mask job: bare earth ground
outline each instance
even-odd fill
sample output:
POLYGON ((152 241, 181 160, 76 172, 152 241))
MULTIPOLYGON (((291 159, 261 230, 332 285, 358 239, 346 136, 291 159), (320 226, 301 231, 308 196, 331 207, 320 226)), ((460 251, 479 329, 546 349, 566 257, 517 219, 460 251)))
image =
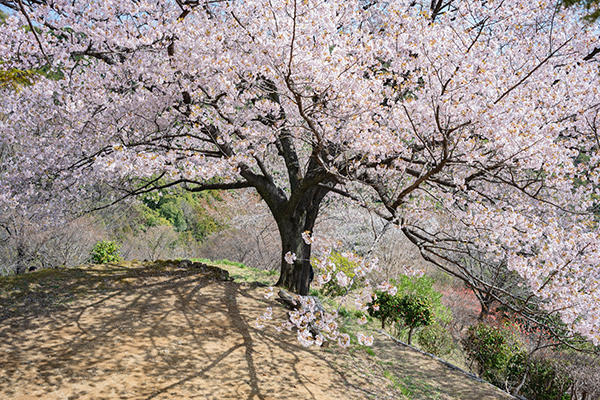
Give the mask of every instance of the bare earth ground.
MULTIPOLYGON (((253 323, 269 304, 273 306, 275 318, 283 318, 284 310, 263 297, 264 289, 245 282, 224 281, 221 270, 208 267, 180 269, 164 264, 129 263, 50 272, 42 271, 17 278, 3 278, 0 282, 0 399, 220 399, 456 399, 465 400, 510 399, 507 395, 489 385, 479 383, 418 352, 396 344, 378 333, 372 354, 359 347, 344 350, 336 346, 307 350, 299 346, 292 332, 278 333, 273 329, 256 330, 253 323)), ((227 267, 233 276, 241 276, 239 267, 227 267)))

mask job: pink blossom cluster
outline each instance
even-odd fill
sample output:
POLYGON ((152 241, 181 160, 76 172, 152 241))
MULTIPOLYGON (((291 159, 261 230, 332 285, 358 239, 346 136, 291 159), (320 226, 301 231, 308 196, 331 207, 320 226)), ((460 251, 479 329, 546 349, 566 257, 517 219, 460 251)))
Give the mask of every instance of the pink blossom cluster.
MULTIPOLYGON (((288 320, 275 326, 276 330, 280 331, 284 329, 290 330, 295 329, 297 333, 297 339, 304 347, 321 346, 327 341, 337 341, 338 345, 344 348, 348 347, 351 343, 349 335, 340 331, 337 311, 331 312, 325 311, 313 297, 295 295, 294 299, 299 305, 297 309, 288 313, 288 320)), ((255 325, 259 330, 265 327, 264 323, 272 318, 272 311, 270 307, 266 312, 257 319, 255 325)), ((369 346, 373 345, 373 336, 358 332, 357 336, 358 344, 369 346)), ((265 298, 269 299, 274 295, 274 287, 269 287, 265 294, 265 298)), ((359 324, 364 325, 367 321, 364 316, 358 319, 359 324)))

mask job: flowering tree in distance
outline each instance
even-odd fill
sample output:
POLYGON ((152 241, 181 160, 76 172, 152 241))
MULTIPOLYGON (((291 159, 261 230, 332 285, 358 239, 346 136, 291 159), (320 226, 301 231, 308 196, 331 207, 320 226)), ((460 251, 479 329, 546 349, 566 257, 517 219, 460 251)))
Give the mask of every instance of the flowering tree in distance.
POLYGON ((74 199, 81 203, 108 184, 123 193, 109 202, 179 184, 189 190, 254 188, 271 210, 282 238, 281 272, 278 284, 307 295, 310 283, 310 239, 322 200, 329 195, 344 196, 397 224, 428 260, 504 302, 533 320, 539 310, 559 314, 570 327, 600 342, 600 240, 592 210, 598 195, 598 64, 588 56, 596 38, 553 3, 545 0, 468 1, 216 0, 0 0, 0 4, 13 10, 0 29, 0 68, 40 72, 32 84, 2 97, 0 139, 8 155, 1 169, 2 201, 5 207, 22 207, 41 198, 60 206, 74 199), (484 263, 503 266, 525 278, 531 295, 521 296, 497 287, 464 266, 484 263), (443 223, 432 224, 433 218, 441 215, 443 223))

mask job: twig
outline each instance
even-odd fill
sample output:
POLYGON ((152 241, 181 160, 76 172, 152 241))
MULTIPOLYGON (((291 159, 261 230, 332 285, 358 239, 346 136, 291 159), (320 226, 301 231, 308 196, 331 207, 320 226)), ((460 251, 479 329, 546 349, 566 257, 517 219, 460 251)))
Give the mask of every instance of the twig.
POLYGON ((39 38, 30 18, 29 17, 21 0, 18 0, 18 1, 21 11, 25 17, 32 32, 35 38, 44 57, 49 65, 51 64, 49 57, 47 55, 44 50, 40 39, 39 38))

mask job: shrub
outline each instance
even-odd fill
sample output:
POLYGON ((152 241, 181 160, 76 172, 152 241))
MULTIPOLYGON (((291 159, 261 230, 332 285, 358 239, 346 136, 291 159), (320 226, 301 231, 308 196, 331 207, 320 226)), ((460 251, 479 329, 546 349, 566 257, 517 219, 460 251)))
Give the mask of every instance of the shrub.
POLYGON ((441 357, 445 356, 451 353, 454 346, 454 341, 448 330, 439 323, 433 323, 430 325, 425 327, 419 332, 418 339, 418 343, 421 349, 427 352, 435 355, 441 357))
POLYGON ((552 399, 561 400, 571 398, 565 392, 572 384, 572 380, 568 375, 566 371, 562 370, 556 361, 546 359, 544 360, 530 360, 529 375, 524 388, 523 393, 529 400, 539 400, 552 399))
POLYGON ((518 386, 525 376, 525 380, 519 392, 523 396, 530 400, 566 400, 571 398, 566 392, 573 384, 573 379, 569 376, 568 372, 555 361, 550 359, 535 359, 529 358, 525 352, 519 352, 511 358, 507 369, 505 381, 513 387, 518 386))
POLYGON ((391 295, 386 292, 378 291, 375 293, 376 297, 372 302, 368 304, 368 311, 370 316, 381 319, 382 329, 385 329, 385 325, 386 321, 396 322, 400 320, 401 316, 400 309, 400 303, 401 297, 397 295, 391 295))
POLYGON ((521 349, 512 332, 507 329, 490 326, 480 323, 469 328, 467 337, 464 342, 466 352, 470 359, 477 362, 480 376, 502 389, 508 390, 515 395, 520 394, 531 400, 569 400, 568 390, 572 387, 573 381, 567 370, 554 360, 545 358, 533 358, 521 349))
POLYGON ((408 339, 408 343, 411 344, 413 331, 418 327, 430 325, 432 321, 432 309, 431 304, 426 297, 414 294, 408 295, 401 298, 398 304, 399 313, 404 324, 409 328, 408 339))
POLYGON ((533 358, 520 348, 511 331, 502 328, 489 326, 481 323, 469 328, 467 337, 464 343, 466 352, 471 360, 477 362, 480 376, 499 387, 510 391, 515 395, 519 394, 530 400, 568 400, 572 397, 567 393, 573 386, 574 382, 566 366, 561 364, 553 358, 533 358))
POLYGON ((518 347, 508 331, 501 328, 491 326, 480 323, 469 328, 463 343, 468 357, 478 365, 480 376, 497 385, 503 382, 507 367, 512 357, 516 355, 519 351, 518 347))
MULTIPOLYGON (((349 288, 344 287, 339 284, 335 275, 340 271, 344 273, 349 279, 353 279, 355 275, 354 271, 357 266, 357 263, 340 253, 334 252, 327 259, 332 263, 327 263, 326 271, 317 271, 321 273, 331 272, 331 280, 322 286, 321 291, 323 295, 333 297, 345 295, 347 291, 355 289, 360 285, 361 280, 355 279, 349 288)), ((319 264, 318 261, 312 264, 319 264)))
POLYGON ((102 264, 112 262, 116 262, 120 261, 120 257, 118 252, 120 247, 118 244, 113 241, 104 241, 104 240, 96 243, 91 252, 90 257, 91 262, 97 264, 102 264))
POLYGON ((419 276, 421 277, 402 275, 400 275, 391 282, 398 288, 398 293, 401 295, 415 295, 419 297, 427 299, 430 305, 433 320, 442 324, 443 325, 451 322, 453 318, 451 312, 447 307, 443 305, 441 300, 443 295, 433 287, 435 280, 428 276, 419 276))

